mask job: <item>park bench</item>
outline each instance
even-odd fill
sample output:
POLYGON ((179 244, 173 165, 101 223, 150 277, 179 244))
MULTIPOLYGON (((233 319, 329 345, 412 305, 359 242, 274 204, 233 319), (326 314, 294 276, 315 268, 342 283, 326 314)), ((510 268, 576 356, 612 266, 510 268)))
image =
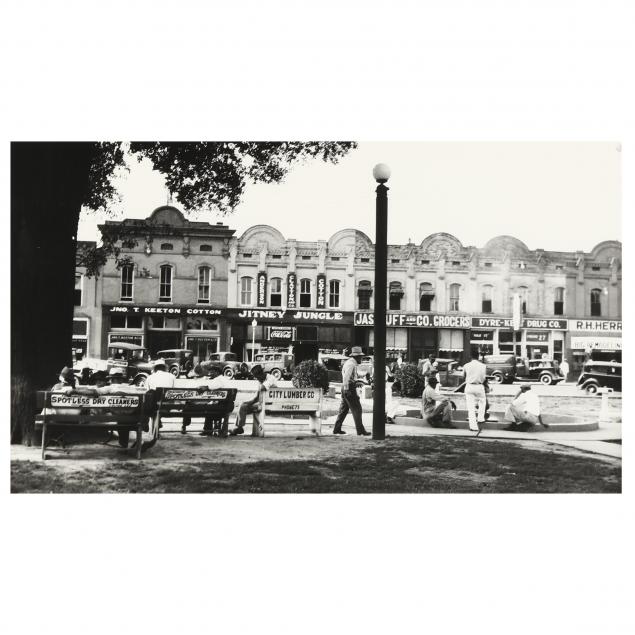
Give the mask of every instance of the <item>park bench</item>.
POLYGON ((190 387, 186 388, 160 388, 156 389, 158 406, 154 424, 154 430, 157 437, 162 418, 176 417, 180 418, 187 417, 203 417, 212 424, 211 432, 226 437, 228 430, 229 417, 233 410, 237 392, 235 388, 210 389, 204 385, 199 388, 190 387))
POLYGON ((98 396, 76 393, 67 394, 62 392, 38 391, 36 397, 36 408, 45 410, 35 418, 35 428, 42 431, 42 459, 47 460, 47 443, 51 429, 59 429, 77 431, 96 429, 123 431, 136 431, 136 459, 141 458, 142 442, 142 430, 144 423, 144 395, 140 394, 104 395, 98 396), (80 409, 79 414, 65 414, 64 409, 80 409))
POLYGON ((318 437, 321 433, 322 388, 306 388, 284 387, 282 388, 272 388, 267 391, 261 391, 259 400, 260 410, 253 415, 252 436, 264 437, 266 428, 266 417, 273 414, 276 418, 283 417, 308 417, 308 427, 310 432, 318 437))

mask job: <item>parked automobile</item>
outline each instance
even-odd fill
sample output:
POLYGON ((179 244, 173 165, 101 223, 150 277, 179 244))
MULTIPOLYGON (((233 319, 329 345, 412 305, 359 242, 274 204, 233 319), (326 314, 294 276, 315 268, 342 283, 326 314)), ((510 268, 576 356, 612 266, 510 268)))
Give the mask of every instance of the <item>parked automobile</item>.
POLYGON ((193 367, 193 351, 186 349, 170 349, 166 350, 162 350, 157 352, 157 357, 165 360, 169 372, 178 377, 183 373, 188 373, 193 367))
POLYGON ((140 386, 144 385, 147 378, 153 371, 153 362, 150 361, 150 357, 147 349, 139 345, 123 342, 112 342, 108 347, 108 354, 106 371, 110 371, 113 368, 122 368, 126 375, 127 380, 135 385, 140 386))
POLYGON ((278 380, 282 378, 286 379, 292 376, 294 365, 294 354, 275 352, 273 353, 259 353, 255 355, 253 363, 247 363, 248 368, 250 369, 257 364, 261 365, 266 373, 270 373, 274 378, 278 380))
POLYGON ((358 366, 358 375, 361 377, 365 377, 368 373, 372 377, 374 373, 374 360, 373 356, 366 356, 365 354, 362 358, 358 366))
POLYGON ((557 360, 547 358, 530 360, 525 358, 516 358, 516 381, 540 382, 545 385, 552 385, 564 380, 564 376, 561 374, 557 360))
POLYGON ((348 358, 348 356, 339 354, 327 354, 319 356, 318 361, 326 367, 328 374, 329 382, 338 383, 342 383, 342 369, 343 365, 348 358))
POLYGON ((235 353, 231 352, 218 352, 210 355, 209 360, 199 363, 206 373, 218 371, 224 376, 228 378, 239 378, 246 377, 248 373, 248 365, 240 361, 235 353))
POLYGON ((458 387, 464 380, 463 369, 459 362, 450 358, 438 358, 434 361, 437 365, 437 371, 439 376, 439 380, 442 387, 458 387))
POLYGON ((486 366, 486 373, 489 380, 493 383, 512 383, 516 376, 516 360, 515 356, 505 355, 485 355, 483 360, 486 366))
POLYGON ((588 394, 596 394, 600 388, 606 387, 621 392, 622 388, 622 364, 617 362, 593 361, 588 361, 583 365, 583 369, 576 385, 588 394))

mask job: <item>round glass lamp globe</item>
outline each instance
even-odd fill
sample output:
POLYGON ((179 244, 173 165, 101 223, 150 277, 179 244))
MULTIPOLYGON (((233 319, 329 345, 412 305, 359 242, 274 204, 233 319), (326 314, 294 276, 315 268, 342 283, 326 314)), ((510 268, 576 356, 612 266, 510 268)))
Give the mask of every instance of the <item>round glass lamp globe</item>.
POLYGON ((373 169, 373 176, 377 182, 382 183, 387 182, 390 177, 391 173, 389 166, 383 163, 378 163, 373 169))

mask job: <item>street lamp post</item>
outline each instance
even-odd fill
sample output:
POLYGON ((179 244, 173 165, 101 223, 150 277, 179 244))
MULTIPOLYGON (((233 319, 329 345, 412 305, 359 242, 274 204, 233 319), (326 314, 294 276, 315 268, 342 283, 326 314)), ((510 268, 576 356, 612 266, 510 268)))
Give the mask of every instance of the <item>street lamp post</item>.
POLYGON ((255 360, 255 330, 258 324, 256 319, 254 318, 251 323, 252 327, 252 364, 255 360))
POLYGON ((376 224, 375 247, 375 278, 374 285, 375 289, 374 316, 374 395, 372 437, 376 440, 385 440, 385 423, 386 419, 385 402, 386 332, 387 263, 387 195, 388 189, 385 184, 390 176, 390 168, 384 164, 377 164, 373 170, 373 176, 378 184, 376 191, 376 224))

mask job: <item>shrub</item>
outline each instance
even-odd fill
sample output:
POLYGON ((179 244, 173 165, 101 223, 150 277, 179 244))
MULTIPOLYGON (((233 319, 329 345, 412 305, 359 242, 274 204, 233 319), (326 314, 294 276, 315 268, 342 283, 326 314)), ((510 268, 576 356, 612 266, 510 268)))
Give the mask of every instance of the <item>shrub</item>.
POLYGON ((408 397, 421 397, 423 391, 425 386, 425 382, 423 377, 419 372, 416 364, 410 363, 403 363, 395 372, 395 380, 400 382, 401 388, 401 395, 408 397))
POLYGON ((292 380, 293 385, 298 388, 307 388, 312 387, 317 388, 321 388, 326 392, 329 386, 328 371, 324 365, 314 360, 306 360, 295 366, 293 373, 292 380))

